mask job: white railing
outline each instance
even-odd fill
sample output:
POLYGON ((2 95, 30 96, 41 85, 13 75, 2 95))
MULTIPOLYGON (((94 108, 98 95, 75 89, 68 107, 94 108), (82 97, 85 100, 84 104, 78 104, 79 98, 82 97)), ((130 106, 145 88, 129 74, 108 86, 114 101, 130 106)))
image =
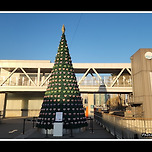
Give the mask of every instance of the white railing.
POLYGON ((108 114, 104 113, 98 112, 95 111, 95 115, 94 116, 96 121, 97 121, 103 125, 109 132, 118 138, 152 138, 152 118, 129 118, 118 116, 108 114))
MULTIPOLYGON (((87 77, 82 81, 80 85, 84 85, 97 86, 104 86, 102 87, 106 86, 109 87, 114 83, 112 82, 116 79, 114 77, 110 76, 103 76, 102 79, 96 78, 98 77, 94 78, 92 77, 87 77)), ((131 76, 126 76, 128 77, 122 76, 120 76, 120 77, 116 82, 114 85, 114 87, 132 87, 132 81, 131 76)), ((79 81, 81 78, 82 77, 77 77, 78 83, 79 81)))
MULTIPOLYGON (((5 86, 34 86, 34 84, 37 86, 38 80, 37 76, 33 75, 30 76, 31 80, 35 83, 31 83, 30 79, 29 79, 25 76, 12 76, 2 85, 5 86)), ((110 76, 103 76, 102 79, 100 79, 96 77, 87 77, 82 81, 80 85, 83 86, 100 86, 104 87, 105 86, 110 87, 112 84, 114 80, 114 77, 110 76)), ((116 82, 114 85, 114 87, 132 87, 132 83, 131 76, 126 76, 128 77, 122 76, 120 76, 120 77, 116 82)), ((40 78, 39 87, 44 81, 46 77, 47 79, 47 76, 41 76, 40 78)), ((0 76, 0 84, 8 77, 6 76, 0 76)), ((49 78, 43 85, 43 86, 47 86, 49 82, 49 78)), ((79 82, 81 78, 80 76, 77 76, 77 82, 79 82)))
MULTIPOLYGON (((34 83, 34 84, 30 81, 30 79, 29 79, 25 76, 13 76, 9 78, 3 85, 4 86, 34 86, 35 83, 36 87, 37 85, 38 80, 37 82, 38 79, 37 76, 30 76, 31 79, 34 83)), ((8 77, 5 76, 0 76, 0 83, 1 83, 8 77)), ((49 78, 44 84, 43 86, 47 86, 49 82, 49 78)), ((40 83, 40 84, 43 83, 43 79, 44 80, 41 76, 40 83)))

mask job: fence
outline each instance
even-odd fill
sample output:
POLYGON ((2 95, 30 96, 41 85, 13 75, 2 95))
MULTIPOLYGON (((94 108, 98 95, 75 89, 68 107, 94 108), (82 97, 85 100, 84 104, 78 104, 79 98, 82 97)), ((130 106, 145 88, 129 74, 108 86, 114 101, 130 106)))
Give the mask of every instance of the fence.
POLYGON ((32 126, 34 129, 35 125, 36 121, 37 121, 37 117, 33 117, 32 119, 27 118, 23 119, 23 132, 22 132, 24 135, 25 131, 26 126, 25 128, 26 124, 25 126, 26 123, 24 122, 28 121, 32 122, 32 126), (35 122, 35 123, 34 124, 34 122, 35 122))
MULTIPOLYGON (((87 77, 82 81, 80 85, 87 85, 94 86, 98 85, 103 86, 107 85, 105 86, 110 87, 112 84, 114 80, 115 79, 111 76, 102 76, 102 80, 97 77, 88 77, 90 76, 87 77)), ((118 80, 116 82, 114 86, 117 87, 132 87, 132 81, 131 76, 120 76, 118 80)), ((78 82, 81 78, 82 77, 77 76, 77 77, 78 82)))
POLYGON ((147 119, 141 118, 128 118, 112 115, 105 113, 103 113, 95 111, 94 117, 97 122, 101 125, 106 128, 107 132, 108 131, 117 138, 121 139, 125 139, 146 138, 152 138, 152 118, 147 119))
MULTIPOLYGON (((103 75, 102 80, 97 77, 96 78, 90 77, 86 77, 82 82, 80 85, 85 85, 89 86, 87 85, 94 86, 103 86, 101 85, 105 86, 105 85, 109 87, 110 87, 114 80, 115 79, 111 76, 104 76, 103 75)), ((3 85, 4 86, 34 86, 34 84, 32 83, 31 82, 26 76, 20 75, 14 75, 10 77, 3 85)), ((120 77, 116 82, 114 86, 117 87, 131 87, 132 85, 132 83, 131 76, 120 76, 120 77)), ((32 81, 36 84, 37 84, 37 75, 33 74, 29 74, 28 72, 28 74, 30 77, 32 81)), ((2 83, 7 77, 8 76, 0 76, 0 83, 2 83)), ((40 76, 40 83, 43 83, 44 79, 48 76, 47 74, 44 78, 44 76, 40 76)), ((47 86, 49 82, 49 78, 44 84, 43 86, 47 86)), ((77 80, 78 82, 81 78, 81 76, 77 76, 77 80)))

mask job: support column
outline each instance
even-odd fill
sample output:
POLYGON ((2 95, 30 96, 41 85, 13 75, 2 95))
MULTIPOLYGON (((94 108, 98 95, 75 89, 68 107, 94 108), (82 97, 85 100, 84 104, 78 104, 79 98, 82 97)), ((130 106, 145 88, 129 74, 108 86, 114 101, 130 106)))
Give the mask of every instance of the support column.
POLYGON ((90 117, 94 117, 94 94, 88 94, 88 116, 90 117))
POLYGON ((37 82, 37 86, 41 85, 40 84, 40 68, 38 68, 37 79, 38 79, 37 82))
POLYGON ((22 100, 22 110, 21 108, 22 113, 21 116, 28 116, 28 100, 25 96, 22 100))
POLYGON ((0 93, 0 108, 1 114, 3 118, 5 117, 6 105, 7 97, 7 93, 0 93))

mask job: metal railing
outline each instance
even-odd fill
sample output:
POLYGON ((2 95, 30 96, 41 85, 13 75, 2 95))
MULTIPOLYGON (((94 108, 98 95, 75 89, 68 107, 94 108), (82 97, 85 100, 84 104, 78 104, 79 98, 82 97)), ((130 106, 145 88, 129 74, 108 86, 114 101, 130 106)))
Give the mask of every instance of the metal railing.
MULTIPOLYGON (((97 77, 86 77, 82 82, 80 85, 83 86, 103 86, 103 87, 105 86, 110 87, 114 80, 115 79, 111 76, 104 76, 103 75, 102 80, 97 77)), ((34 86, 34 84, 32 83, 31 82, 26 76, 13 76, 9 78, 3 85, 4 86, 34 86)), ((124 77, 126 76, 120 76, 120 77, 116 82, 114 85, 114 87, 132 87, 132 81, 131 76, 127 75, 129 76, 124 77)), ((38 80, 37 76, 33 75, 30 76, 30 77, 32 81, 37 85, 37 78, 38 80)), ((0 76, 0 83, 4 81, 7 77, 8 76, 0 76)), ((40 84, 43 83, 43 82, 46 77, 44 79, 41 75, 40 80, 40 84)), ((49 78, 44 84, 43 86, 47 86, 49 82, 49 78)), ((81 78, 80 76, 77 76, 77 79, 78 83, 81 78)))
POLYGON ((101 125, 106 128, 107 132, 108 131, 117 138, 124 139, 145 138, 152 138, 152 118, 147 119, 143 118, 128 118, 112 115, 105 113, 103 113, 95 111, 94 117, 97 122, 101 125))
MULTIPOLYGON (((34 86, 33 82, 32 84, 31 81, 25 76, 13 76, 9 78, 3 85, 4 86, 34 86)), ((37 84, 37 78, 38 80, 37 76, 32 76, 30 77, 32 81, 36 84, 37 84)), ((2 83, 7 77, 8 76, 0 76, 0 83, 2 83)), ((45 84, 42 86, 47 86, 49 82, 49 80, 47 80, 45 84)), ((43 81, 42 77, 40 82, 44 82, 43 81)))
POLYGON ((32 119, 27 118, 23 119, 23 129, 22 134, 26 133, 25 132, 25 130, 26 126, 25 128, 26 124, 25 126, 26 123, 24 122, 28 121, 32 122, 32 128, 35 128, 36 120, 37 122, 37 117, 32 117, 32 119))

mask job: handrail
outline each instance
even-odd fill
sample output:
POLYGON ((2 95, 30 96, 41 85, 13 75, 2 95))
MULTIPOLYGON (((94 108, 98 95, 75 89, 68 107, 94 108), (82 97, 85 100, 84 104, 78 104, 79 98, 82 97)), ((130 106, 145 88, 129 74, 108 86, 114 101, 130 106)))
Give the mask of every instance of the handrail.
POLYGON ((144 137, 148 138, 152 138, 152 118, 127 118, 119 116, 113 115, 111 115, 107 113, 99 112, 95 111, 94 116, 95 120, 99 122, 101 124, 106 127, 109 132, 119 138, 144 138, 144 137))
MULTIPOLYGON (((152 118, 141 118, 135 117, 137 118, 133 117, 132 118, 128 117, 124 117, 116 115, 112 115, 108 113, 104 113, 104 115, 108 115, 112 117, 116 117, 120 118, 124 120, 152 120, 152 118)), ((97 113, 101 113, 101 114, 103 113, 99 112, 97 113)))
POLYGON ((23 119, 23 129, 22 134, 26 133, 25 132, 25 121, 32 121, 33 122, 32 125, 33 129, 35 127, 34 124, 35 121, 36 123, 37 119, 36 121, 37 117, 32 117, 32 119, 26 118, 23 119))
MULTIPOLYGON (((2 86, 30 86, 34 86, 33 82, 32 84, 30 80, 31 79, 36 85, 37 83, 37 78, 38 80, 37 76, 33 75, 35 76, 31 76, 31 78, 29 79, 25 76, 10 76, 12 77, 8 79, 2 86)), ((93 79, 92 77, 86 77, 80 85, 82 86, 86 85, 87 86, 91 85, 92 86, 103 86, 101 85, 105 86, 110 87, 113 82, 112 76, 105 76, 104 75, 103 80, 101 80, 97 78, 93 79)), ((127 79, 119 81, 115 83, 115 87, 131 87, 132 85, 131 77, 130 75, 127 79)), ((0 83, 4 81, 6 78, 6 76, 0 76, 0 83)), ((40 76, 40 83, 42 84, 44 80, 43 76, 40 76)), ((43 85, 43 86, 47 86, 49 82, 49 78, 43 85)), ((77 80, 79 81, 81 77, 79 76, 77 76, 77 80)), ((124 76, 120 76, 121 79, 124 76)))

